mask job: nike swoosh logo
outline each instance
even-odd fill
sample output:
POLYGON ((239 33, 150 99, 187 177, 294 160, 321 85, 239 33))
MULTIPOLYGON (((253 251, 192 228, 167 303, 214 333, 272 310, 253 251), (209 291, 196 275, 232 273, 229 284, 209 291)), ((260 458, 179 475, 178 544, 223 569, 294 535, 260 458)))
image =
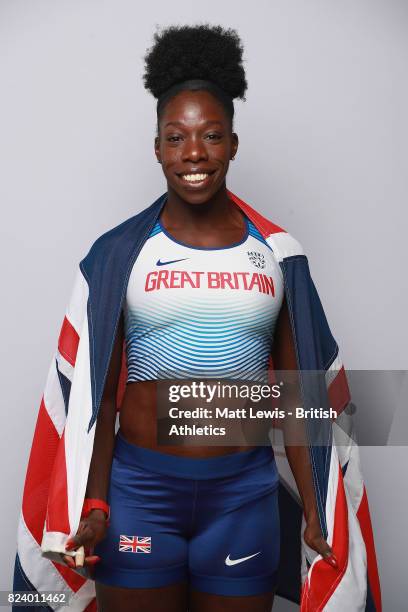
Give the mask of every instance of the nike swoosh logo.
POLYGON ((157 260, 156 265, 159 266, 165 265, 181 261, 188 259, 190 258, 181 258, 183 259, 178 259, 166 261, 162 262, 159 258, 159 260, 157 260))
POLYGON ((230 559, 230 555, 229 554, 225 560, 225 564, 228 566, 232 566, 241 563, 254 557, 258 555, 262 551, 258 551, 258 552, 249 556, 237 559, 230 559))

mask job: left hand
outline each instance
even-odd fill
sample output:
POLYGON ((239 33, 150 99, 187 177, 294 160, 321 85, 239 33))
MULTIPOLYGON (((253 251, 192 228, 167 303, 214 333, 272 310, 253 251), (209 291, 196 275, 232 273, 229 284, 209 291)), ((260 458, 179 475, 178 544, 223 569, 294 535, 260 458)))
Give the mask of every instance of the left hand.
POLYGON ((323 537, 322 534, 318 517, 306 519, 307 523, 303 536, 306 544, 312 549, 322 556, 323 560, 325 561, 334 568, 338 569, 338 564, 337 559, 332 549, 323 537))

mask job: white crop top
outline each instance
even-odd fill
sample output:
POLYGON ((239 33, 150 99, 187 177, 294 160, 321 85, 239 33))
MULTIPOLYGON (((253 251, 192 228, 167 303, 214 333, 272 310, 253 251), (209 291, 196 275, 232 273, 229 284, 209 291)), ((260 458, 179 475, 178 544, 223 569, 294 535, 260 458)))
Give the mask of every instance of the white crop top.
POLYGON ((245 216, 246 232, 243 239, 229 246, 220 248, 193 247, 176 240, 165 229, 158 220, 136 259, 129 279, 124 307, 125 336, 128 374, 127 382, 149 380, 211 378, 225 378, 267 382, 268 359, 271 350, 275 325, 282 304, 284 292, 282 274, 270 247, 250 220, 245 216))

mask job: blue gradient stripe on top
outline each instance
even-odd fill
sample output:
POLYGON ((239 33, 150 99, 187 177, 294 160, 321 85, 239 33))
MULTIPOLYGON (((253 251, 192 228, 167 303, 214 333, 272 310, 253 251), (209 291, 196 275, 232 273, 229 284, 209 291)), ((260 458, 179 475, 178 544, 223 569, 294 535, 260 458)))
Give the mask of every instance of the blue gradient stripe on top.
POLYGON ((238 306, 230 300, 216 308, 212 304, 207 308, 199 298, 191 298, 188 302, 178 299, 173 305, 162 300, 156 300, 154 310, 147 311, 139 310, 136 314, 128 313, 127 336, 129 363, 129 378, 143 380, 152 374, 151 367, 145 368, 149 361, 155 363, 157 371, 169 371, 182 372, 187 376, 207 372, 209 368, 216 375, 225 377, 251 374, 258 379, 263 379, 271 347, 272 336, 270 330, 271 320, 269 311, 265 313, 261 307, 250 310, 246 307, 238 306), (165 317, 167 326, 161 329, 165 317), (213 320, 217 314, 221 320, 213 320))

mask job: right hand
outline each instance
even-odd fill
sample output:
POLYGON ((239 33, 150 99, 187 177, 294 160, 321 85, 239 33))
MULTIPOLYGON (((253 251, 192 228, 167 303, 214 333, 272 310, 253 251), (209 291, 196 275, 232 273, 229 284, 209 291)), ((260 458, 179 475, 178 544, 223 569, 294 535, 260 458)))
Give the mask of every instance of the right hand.
POLYGON ((106 537, 108 526, 105 513, 101 510, 95 509, 90 512, 88 516, 80 521, 76 535, 69 540, 66 545, 66 550, 76 550, 82 546, 85 548, 85 555, 84 564, 76 562, 76 557, 74 557, 60 553, 61 558, 68 567, 73 568, 87 566, 92 570, 93 565, 99 561, 100 557, 92 554, 95 546, 106 537))

